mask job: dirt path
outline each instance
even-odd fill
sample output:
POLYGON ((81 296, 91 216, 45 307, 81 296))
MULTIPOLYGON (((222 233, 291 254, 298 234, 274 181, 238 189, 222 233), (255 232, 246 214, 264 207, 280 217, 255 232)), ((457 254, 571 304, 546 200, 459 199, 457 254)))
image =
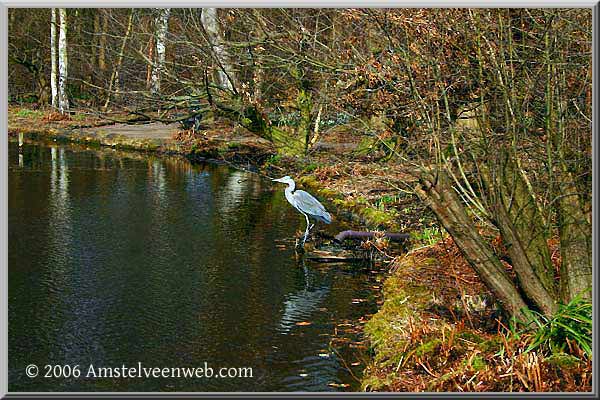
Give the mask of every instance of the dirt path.
POLYGON ((173 136, 180 130, 179 124, 165 124, 156 122, 158 123, 152 123, 140 125, 116 124, 90 128, 81 128, 80 133, 87 134, 94 132, 98 134, 102 133, 119 135, 133 139, 156 139, 171 140, 173 136))

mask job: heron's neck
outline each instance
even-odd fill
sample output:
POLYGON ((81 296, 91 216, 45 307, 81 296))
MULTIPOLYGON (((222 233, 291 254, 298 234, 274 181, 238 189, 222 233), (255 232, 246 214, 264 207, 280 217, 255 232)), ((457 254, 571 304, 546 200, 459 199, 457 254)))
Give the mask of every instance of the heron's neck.
POLYGON ((295 183, 296 182, 292 181, 288 183, 288 187, 285 190, 286 192, 293 193, 293 192, 295 189, 295 183))

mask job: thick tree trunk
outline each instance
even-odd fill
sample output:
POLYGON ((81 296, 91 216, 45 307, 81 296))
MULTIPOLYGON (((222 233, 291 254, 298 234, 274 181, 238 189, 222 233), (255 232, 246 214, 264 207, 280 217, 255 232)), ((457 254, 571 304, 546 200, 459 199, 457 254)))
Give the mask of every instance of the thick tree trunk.
POLYGON ((435 176, 430 172, 424 172, 421 177, 421 182, 415 189, 416 193, 430 208, 436 215, 440 222, 452 237, 463 255, 478 274, 486 285, 495 295, 510 316, 522 321, 526 321, 526 314, 522 311, 527 308, 525 301, 506 272, 504 267, 499 259, 480 234, 472 219, 468 216, 464 207, 452 186, 450 179, 445 171, 441 170, 435 176))
POLYGON ((53 109, 59 107, 58 95, 57 80, 57 65, 56 34, 57 18, 56 13, 56 9, 52 7, 51 14, 50 35, 51 57, 51 86, 52 100, 51 100, 53 109))
MULTIPOLYGON (((561 266, 561 292, 564 302, 568 302, 576 296, 592 287, 592 231, 580 202, 575 183, 571 173, 566 170, 566 166, 563 164, 561 193, 557 201, 557 209, 559 228, 560 244, 562 261, 561 266)), ((583 294, 584 298, 591 300, 591 290, 583 294)))
POLYGON ((155 30, 156 50, 156 61, 152 71, 151 82, 151 89, 152 93, 156 94, 160 93, 161 87, 161 76, 162 72, 165 67, 166 53, 166 36, 168 29, 168 23, 170 12, 169 7, 164 9, 158 9, 158 14, 156 20, 155 30))
POLYGON ((222 42, 222 37, 218 22, 217 9, 215 8, 203 8, 202 11, 201 18, 202 24, 207 34, 209 42, 213 50, 215 59, 218 66, 217 74, 217 78, 219 85, 227 89, 232 90, 234 89, 234 76, 233 69, 230 63, 228 54, 222 42))
POLYGON ((557 293, 553 279, 554 272, 547 243, 547 234, 534 197, 530 192, 520 170, 507 152, 502 151, 500 157, 500 163, 495 166, 493 178, 485 166, 481 166, 481 175, 486 183, 488 193, 492 194, 494 222, 499 229, 504 243, 520 285, 526 296, 546 315, 552 315, 557 309, 557 293))
POLYGON ((67 42, 67 16, 66 9, 62 8, 60 10, 59 8, 60 22, 58 50, 59 72, 59 83, 58 87, 59 91, 59 109, 62 114, 66 113, 69 109, 69 102, 67 94, 68 65, 67 42))

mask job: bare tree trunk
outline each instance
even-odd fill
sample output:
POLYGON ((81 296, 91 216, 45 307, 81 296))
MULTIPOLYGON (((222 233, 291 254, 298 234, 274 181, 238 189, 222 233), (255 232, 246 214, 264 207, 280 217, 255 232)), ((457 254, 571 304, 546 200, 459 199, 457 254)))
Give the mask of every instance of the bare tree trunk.
MULTIPOLYGON (((579 200, 579 195, 572 174, 566 170, 566 166, 563 164, 561 193, 557 201, 557 209, 562 262, 561 267, 561 293, 565 302, 569 301, 592 286, 592 255, 591 228, 579 200)), ((583 297, 592 300, 591 291, 583 293, 583 297)))
POLYGON ((463 255, 482 279, 488 288, 492 290, 510 316, 526 322, 526 316, 523 311, 527 307, 524 300, 507 274, 504 267, 494 252, 479 233, 471 218, 467 214, 458 196, 452 186, 450 179, 445 171, 439 170, 435 176, 429 172, 424 172, 421 177, 421 183, 415 189, 417 194, 430 208, 434 212, 441 223, 451 236, 463 255))
POLYGON ((59 107, 58 95, 57 80, 57 62, 56 39, 56 28, 57 22, 56 9, 52 7, 51 14, 50 35, 51 57, 51 83, 52 103, 52 107, 55 109, 59 107))
POLYGON ((322 116, 323 104, 320 104, 318 110, 317 115, 315 119, 314 125, 313 134, 312 138, 310 140, 309 147, 311 147, 318 141, 319 137, 319 132, 321 117, 322 116))
POLYGON ((69 109, 69 101, 67 95, 68 65, 67 42, 67 16, 66 9, 62 8, 59 8, 60 22, 58 50, 59 72, 59 109, 62 114, 66 113, 69 109))
POLYGON ((93 34, 91 48, 92 62, 92 66, 96 67, 98 62, 98 42, 99 44, 98 36, 100 29, 100 25, 99 10, 94 10, 93 29, 93 34))
POLYGON ((111 76, 106 100, 104 106, 105 110, 108 106, 110 101, 111 95, 113 88, 113 84, 117 94, 119 90, 119 72, 121 67, 125 49, 127 41, 129 37, 132 27, 134 13, 134 9, 131 9, 129 15, 127 28, 125 33, 115 67, 111 76))
POLYGON ((313 117, 312 109, 313 109, 312 97, 309 91, 303 87, 300 81, 296 102, 298 108, 300 113, 300 120, 297 128, 298 132, 298 137, 303 143, 305 155, 307 153, 310 145, 311 128, 313 117))
POLYGON ((168 29, 168 22, 170 11, 169 7, 164 9, 158 9, 158 14, 156 20, 155 30, 156 44, 156 60, 155 65, 152 71, 151 82, 151 89, 152 93, 156 94, 160 93, 161 79, 161 74, 164 68, 166 57, 166 46, 165 42, 168 29))
POLYGON ((218 66, 217 77, 219 85, 230 90, 234 90, 234 76, 233 69, 229 61, 229 57, 223 44, 220 29, 218 23, 217 8, 203 8, 202 11, 201 18, 202 24, 207 34, 209 42, 213 50, 216 61, 218 66))
POLYGON ((146 83, 146 88, 149 89, 151 88, 152 80, 152 75, 154 59, 154 36, 152 36, 148 44, 148 54, 147 59, 150 61, 147 66, 146 83))
POLYGON ((102 17, 102 30, 100 34, 99 42, 98 57, 98 66, 101 72, 106 70, 106 53, 107 41, 108 21, 108 17, 107 10, 103 10, 102 17))
MULTIPOLYGON (((263 97, 263 93, 262 88, 265 81, 265 71, 263 65, 263 60, 264 58, 263 53, 264 49, 259 46, 252 47, 250 46, 253 64, 252 68, 253 84, 253 102, 260 103, 263 97)), ((265 22, 261 14, 261 9, 252 9, 252 15, 258 27, 264 32, 266 29, 265 22)))

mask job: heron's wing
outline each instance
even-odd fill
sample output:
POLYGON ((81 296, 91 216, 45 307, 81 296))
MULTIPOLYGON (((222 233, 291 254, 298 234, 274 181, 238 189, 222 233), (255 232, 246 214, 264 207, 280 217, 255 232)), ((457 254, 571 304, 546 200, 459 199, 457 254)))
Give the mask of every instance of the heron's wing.
POLYGON ((293 194, 296 205, 301 211, 314 217, 318 217, 323 220, 327 223, 331 223, 331 218, 330 214, 326 211, 325 207, 315 198, 310 194, 304 191, 300 190, 296 190, 293 194))

